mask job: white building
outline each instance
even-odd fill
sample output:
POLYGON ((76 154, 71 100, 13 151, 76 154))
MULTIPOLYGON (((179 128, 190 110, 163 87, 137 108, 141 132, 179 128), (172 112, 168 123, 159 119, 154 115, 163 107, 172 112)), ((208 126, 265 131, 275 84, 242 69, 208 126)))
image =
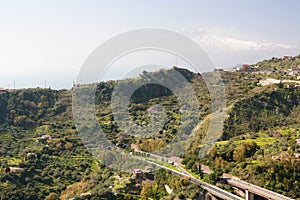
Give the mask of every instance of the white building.
POLYGON ((259 85, 263 86, 272 84, 276 84, 281 83, 281 80, 270 78, 263 78, 265 79, 261 79, 258 84, 259 85))

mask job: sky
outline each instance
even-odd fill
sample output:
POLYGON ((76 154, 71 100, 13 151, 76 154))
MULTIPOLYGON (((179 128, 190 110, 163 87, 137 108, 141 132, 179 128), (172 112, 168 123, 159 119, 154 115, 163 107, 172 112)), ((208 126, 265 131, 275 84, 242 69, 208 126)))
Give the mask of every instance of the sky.
MULTIPOLYGON (((244 63, 254 63, 264 59, 286 55, 300 55, 300 19, 299 15, 300 1, 294 0, 264 0, 238 1, 232 0, 222 1, 212 0, 208 1, 194 0, 183 1, 179 0, 154 0, 150 1, 144 0, 117 0, 97 1, 91 0, 87 1, 81 0, 29 0, 23 1, 12 0, 8 1, 0 0, 0 87, 10 88, 47 87, 60 89, 65 88, 70 88, 75 80, 83 63, 94 49, 107 40, 114 36, 123 32, 146 27, 170 29, 179 32, 188 36, 200 45, 207 53, 217 67, 231 67, 244 63)), ((119 78, 138 65, 156 64, 185 66, 184 61, 176 59, 173 55, 155 52, 145 52, 131 55, 126 58, 120 59, 109 73, 107 78, 119 78)))

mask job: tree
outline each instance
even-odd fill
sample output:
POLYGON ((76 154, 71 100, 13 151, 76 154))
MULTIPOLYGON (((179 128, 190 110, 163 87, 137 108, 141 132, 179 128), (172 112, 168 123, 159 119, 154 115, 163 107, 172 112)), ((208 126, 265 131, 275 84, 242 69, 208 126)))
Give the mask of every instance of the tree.
POLYGON ((212 158, 215 159, 215 157, 216 157, 218 153, 218 148, 217 150, 216 146, 212 146, 214 147, 209 151, 208 155, 212 158))
POLYGON ((179 199, 186 199, 185 195, 181 192, 177 195, 178 200, 179 199))
POLYGON ((59 200, 60 199, 58 195, 55 193, 51 193, 44 199, 47 200, 59 200))
POLYGON ((188 169, 192 169, 192 168, 195 163, 195 162, 192 158, 191 160, 187 162, 186 166, 188 169))
POLYGON ((219 169, 224 169, 226 166, 227 162, 226 161, 221 158, 223 157, 217 157, 215 160, 215 167, 219 169))
POLYGON ((236 148, 233 153, 233 159, 237 161, 243 161, 245 158, 246 150, 244 145, 242 144, 237 147, 236 148))
POLYGON ((141 198, 146 200, 152 196, 152 188, 151 184, 145 181, 143 181, 142 184, 142 189, 140 194, 141 198))
POLYGON ((246 157, 247 158, 248 158, 254 155, 255 153, 259 148, 259 146, 254 142, 245 142, 236 147, 233 153, 233 159, 237 161, 244 161, 246 157))
POLYGON ((25 124, 25 122, 27 118, 25 115, 20 115, 22 116, 15 117, 14 122, 15 125, 18 126, 24 126, 25 124))

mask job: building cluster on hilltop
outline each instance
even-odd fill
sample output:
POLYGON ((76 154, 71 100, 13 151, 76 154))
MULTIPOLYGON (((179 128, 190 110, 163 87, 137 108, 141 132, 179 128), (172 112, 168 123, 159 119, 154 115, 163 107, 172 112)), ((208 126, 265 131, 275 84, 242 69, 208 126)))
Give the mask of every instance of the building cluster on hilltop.
POLYGON ((3 94, 8 92, 8 89, 4 88, 0 88, 0 94, 3 94))
POLYGON ((277 67, 272 67, 271 63, 269 67, 264 66, 263 68, 259 63, 255 65, 251 64, 243 64, 239 66, 234 67, 230 69, 217 69, 217 68, 213 71, 221 71, 240 72, 246 72, 255 73, 270 74, 276 72, 281 72, 285 73, 289 75, 300 75, 300 67, 299 62, 300 56, 296 57, 288 56, 284 56, 281 58, 273 58, 267 61, 270 63, 278 61, 279 62, 284 63, 284 66, 289 66, 291 67, 287 69, 285 68, 281 68, 281 66, 277 67))

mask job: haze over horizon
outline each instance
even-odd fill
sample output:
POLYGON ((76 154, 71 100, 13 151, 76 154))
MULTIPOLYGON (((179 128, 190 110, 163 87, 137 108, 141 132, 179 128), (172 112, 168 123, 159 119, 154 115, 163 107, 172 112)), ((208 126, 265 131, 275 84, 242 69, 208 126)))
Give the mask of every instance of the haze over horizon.
MULTIPOLYGON (((247 63, 251 64, 264 59, 286 55, 300 55, 300 33, 298 11, 300 7, 300 2, 295 0, 287 2, 281 1, 262 1, 237 2, 232 0, 224 2, 214 1, 195 1, 183 2, 178 0, 154 1, 149 2, 145 0, 140 1, 136 0, 124 2, 119 0, 106 1, 90 1, 86 2, 81 0, 73 1, 36 1, 30 0, 25 2, 18 0, 0 3, 0 58, 0 87, 13 88, 15 83, 16 88, 37 87, 44 87, 46 82, 47 87, 56 88, 70 88, 75 80, 82 64, 91 52, 103 42, 120 33, 144 27, 165 28, 185 34, 197 42, 208 54, 217 67, 224 68, 232 67, 238 64, 247 63)), ((174 57, 160 52, 144 52, 131 55, 116 62, 106 78, 111 79, 119 78, 134 68, 141 65, 156 64, 167 66, 177 65, 181 67, 188 67, 183 61, 174 57)))

